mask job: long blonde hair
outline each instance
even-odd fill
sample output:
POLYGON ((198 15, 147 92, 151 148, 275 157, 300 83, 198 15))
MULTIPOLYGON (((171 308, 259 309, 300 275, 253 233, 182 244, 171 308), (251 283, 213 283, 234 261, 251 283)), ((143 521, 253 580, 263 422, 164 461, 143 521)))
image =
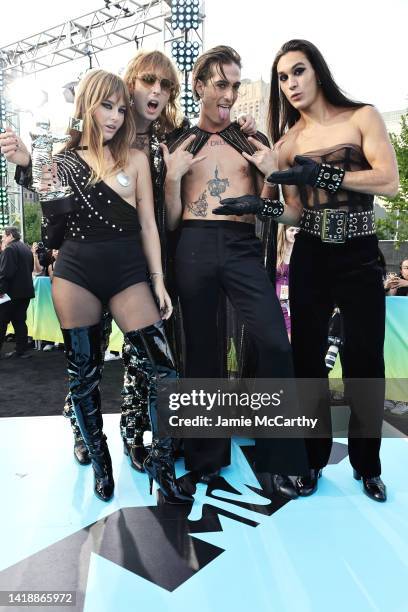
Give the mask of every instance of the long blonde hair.
POLYGON ((69 150, 77 147, 82 138, 87 145, 92 172, 89 184, 93 184, 126 167, 128 163, 130 146, 134 139, 136 132, 130 104, 129 94, 124 82, 119 76, 101 69, 96 69, 87 72, 80 82, 75 95, 75 105, 74 118, 83 120, 83 132, 71 129, 67 132, 71 137, 65 148, 69 150), (95 111, 99 105, 113 95, 123 98, 126 110, 123 124, 110 141, 108 145, 114 161, 113 167, 107 167, 106 161, 103 150, 103 134, 94 117, 95 111))
POLYGON ((277 270, 281 269, 284 262, 285 253, 286 239, 286 230, 291 226, 283 224, 278 224, 277 241, 277 255, 276 266, 277 270))
POLYGON ((160 71, 163 77, 170 79, 174 84, 174 88, 171 90, 169 99, 159 117, 159 130, 162 134, 170 132, 180 125, 183 118, 177 102, 180 91, 180 85, 177 71, 173 63, 165 54, 158 50, 152 51, 148 51, 140 50, 129 63, 126 69, 123 79, 128 88, 131 98, 133 98, 135 87, 137 77, 142 73, 160 71))

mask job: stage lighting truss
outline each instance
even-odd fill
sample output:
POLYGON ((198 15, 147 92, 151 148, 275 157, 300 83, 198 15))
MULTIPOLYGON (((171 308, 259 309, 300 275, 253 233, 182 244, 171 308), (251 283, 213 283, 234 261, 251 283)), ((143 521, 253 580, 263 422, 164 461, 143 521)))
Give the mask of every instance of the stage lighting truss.
POLYGON ((178 30, 187 31, 191 29, 198 30, 200 25, 199 8, 199 0, 173 0, 171 8, 171 26, 173 30, 178 30))
POLYGON ((177 64, 178 68, 182 71, 191 71, 198 56, 199 52, 200 46, 198 42, 182 41, 173 41, 172 46, 172 56, 177 64))
POLYGON ((195 100, 190 86, 188 86, 183 88, 180 98, 183 109, 186 116, 191 118, 198 117, 200 109, 198 102, 195 100))
MULTIPOLYGON (((5 156, 0 153, 0 227, 4 227, 9 223, 8 204, 7 181, 7 162, 5 156)), ((4 76, 3 71, 0 71, 0 131, 4 133, 4 129, 6 118, 6 106, 4 96, 4 76)))

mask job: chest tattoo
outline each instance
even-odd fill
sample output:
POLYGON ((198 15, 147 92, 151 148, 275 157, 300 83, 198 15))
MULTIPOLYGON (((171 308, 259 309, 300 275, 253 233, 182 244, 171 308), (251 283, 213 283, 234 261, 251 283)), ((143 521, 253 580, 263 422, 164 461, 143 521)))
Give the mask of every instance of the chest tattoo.
POLYGON ((221 196, 226 190, 229 185, 229 181, 227 178, 221 179, 218 174, 218 167, 215 168, 214 178, 207 182, 209 192, 212 197, 218 197, 221 201, 221 196))

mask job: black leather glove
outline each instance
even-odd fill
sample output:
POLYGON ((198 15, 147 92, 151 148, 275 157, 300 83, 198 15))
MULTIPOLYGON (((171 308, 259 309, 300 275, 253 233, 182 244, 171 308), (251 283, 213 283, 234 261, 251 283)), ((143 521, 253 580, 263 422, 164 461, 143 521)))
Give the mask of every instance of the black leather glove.
POLYGON ((215 208, 212 212, 217 215, 232 215, 241 216, 245 214, 256 214, 261 216, 274 217, 278 217, 282 215, 284 210, 284 205, 279 201, 260 197, 256 195, 247 194, 236 198, 228 198, 221 200, 219 207, 215 208))
POLYGON ((271 183, 276 183, 288 185, 309 185, 316 188, 320 188, 335 193, 340 187, 344 177, 345 172, 343 169, 324 163, 318 163, 308 157, 298 155, 293 159, 297 165, 287 170, 274 172, 268 177, 267 181, 271 183))

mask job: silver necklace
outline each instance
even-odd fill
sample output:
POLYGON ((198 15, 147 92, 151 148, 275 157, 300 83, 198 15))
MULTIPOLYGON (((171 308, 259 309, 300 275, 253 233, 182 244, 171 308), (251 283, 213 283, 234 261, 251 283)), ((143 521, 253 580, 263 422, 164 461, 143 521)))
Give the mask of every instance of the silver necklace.
POLYGON ((130 177, 127 175, 121 170, 118 174, 117 172, 116 178, 119 184, 124 187, 128 187, 130 184, 130 177))

